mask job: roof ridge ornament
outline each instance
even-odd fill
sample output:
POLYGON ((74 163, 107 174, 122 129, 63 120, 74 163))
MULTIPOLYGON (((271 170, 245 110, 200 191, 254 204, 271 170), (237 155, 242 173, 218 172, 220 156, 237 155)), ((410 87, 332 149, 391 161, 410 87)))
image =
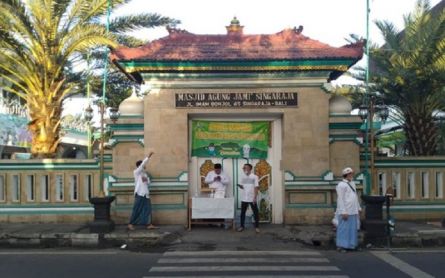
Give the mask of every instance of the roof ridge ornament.
POLYGON ((277 33, 275 34, 287 34, 292 35, 296 34, 297 35, 301 35, 303 31, 304 27, 301 25, 297 26, 299 27, 293 26, 295 27, 288 27, 277 33))
POLYGON ((234 17, 231 21, 229 26, 226 26, 228 36, 229 35, 241 35, 243 34, 243 30, 244 26, 241 26, 239 21, 235 15, 234 17))
POLYGON ((166 26, 166 28, 169 34, 178 34, 176 33, 185 34, 191 34, 191 33, 184 29, 175 28, 170 26, 166 26))
POLYGON ((293 31, 297 34, 301 34, 304 28, 302 25, 299 25, 298 29, 296 26, 293 28, 293 31))
POLYGON ((351 42, 348 44, 341 46, 341 48, 360 48, 364 47, 366 43, 366 39, 361 39, 355 42, 351 42))

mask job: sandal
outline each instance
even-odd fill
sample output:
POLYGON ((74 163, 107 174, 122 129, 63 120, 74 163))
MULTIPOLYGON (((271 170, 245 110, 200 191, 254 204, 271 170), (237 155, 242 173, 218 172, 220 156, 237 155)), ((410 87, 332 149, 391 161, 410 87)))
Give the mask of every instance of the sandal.
POLYGON ((148 230, 159 229, 159 228, 151 224, 147 226, 147 228, 148 230))

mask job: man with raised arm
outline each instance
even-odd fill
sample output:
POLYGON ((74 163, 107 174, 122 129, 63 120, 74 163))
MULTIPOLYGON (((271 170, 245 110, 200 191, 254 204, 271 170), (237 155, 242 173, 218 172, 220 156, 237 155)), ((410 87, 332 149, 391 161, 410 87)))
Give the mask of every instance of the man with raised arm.
POLYGON ((150 152, 148 156, 143 159, 136 162, 136 169, 134 170, 135 188, 134 193, 135 199, 133 207, 132 213, 128 227, 129 230, 133 230, 135 229, 134 225, 147 225, 147 229, 156 229, 157 227, 152 224, 151 210, 151 203, 149 193, 149 188, 150 180, 145 170, 145 167, 151 157, 155 153, 150 152))

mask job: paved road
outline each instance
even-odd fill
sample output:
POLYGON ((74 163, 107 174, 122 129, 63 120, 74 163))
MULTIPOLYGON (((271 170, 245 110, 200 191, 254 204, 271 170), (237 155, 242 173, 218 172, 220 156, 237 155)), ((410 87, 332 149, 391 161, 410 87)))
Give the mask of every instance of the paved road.
POLYGON ((445 277, 443 273, 443 264, 445 260, 445 250, 401 250, 390 253, 385 251, 366 251, 353 253, 341 254, 334 251, 302 250, 264 251, 257 250, 253 251, 236 250, 228 251, 172 251, 152 253, 133 252, 117 250, 90 251, 60 250, 21 250, 0 250, 0 272, 2 278, 62 277, 66 278, 89 277, 120 277, 150 278, 159 277, 229 277, 233 278, 242 277, 273 277, 282 278, 286 277, 333 278, 358 277, 362 278, 389 277, 393 278, 404 277, 428 278, 433 277, 445 277))

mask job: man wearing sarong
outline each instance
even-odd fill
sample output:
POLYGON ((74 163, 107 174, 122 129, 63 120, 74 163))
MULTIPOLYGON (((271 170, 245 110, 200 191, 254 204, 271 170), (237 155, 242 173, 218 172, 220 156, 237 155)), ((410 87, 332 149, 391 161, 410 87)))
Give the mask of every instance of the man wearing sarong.
POLYGON ((338 224, 336 234, 336 244, 338 251, 345 252, 348 250, 353 250, 357 249, 358 242, 359 218, 359 213, 361 210, 356 191, 356 186, 353 180, 354 171, 349 167, 342 170, 343 180, 339 182, 336 188, 337 196, 337 206, 336 215, 338 220, 338 224))
POLYGON ((149 195, 149 186, 150 180, 145 170, 146 165, 153 154, 151 151, 148 156, 143 159, 136 162, 136 169, 134 170, 135 188, 134 193, 135 199, 131 217, 128 225, 128 229, 131 230, 135 229, 134 225, 147 225, 147 229, 154 229, 158 228, 151 223, 151 203, 149 195))

